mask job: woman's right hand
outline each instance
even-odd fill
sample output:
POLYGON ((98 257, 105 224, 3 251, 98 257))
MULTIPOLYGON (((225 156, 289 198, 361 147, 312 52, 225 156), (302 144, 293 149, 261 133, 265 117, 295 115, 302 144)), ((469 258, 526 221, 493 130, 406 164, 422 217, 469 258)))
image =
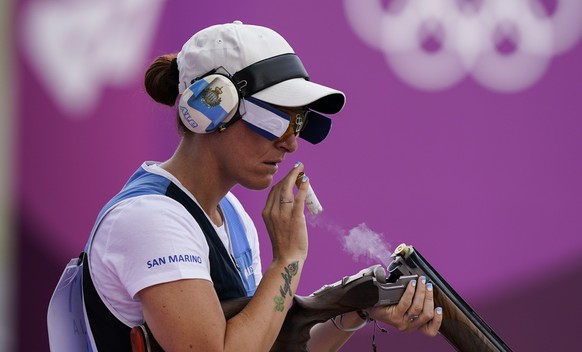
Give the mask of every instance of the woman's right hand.
POLYGON ((308 243, 306 223, 304 211, 306 195, 309 181, 306 177, 300 183, 298 191, 296 195, 294 195, 293 189, 300 172, 304 170, 304 165, 298 162, 290 172, 280 181, 272 187, 268 196, 266 204, 263 210, 262 215, 264 221, 271 240, 273 252, 273 260, 281 259, 286 261, 290 259, 294 260, 306 258, 308 249, 308 243))

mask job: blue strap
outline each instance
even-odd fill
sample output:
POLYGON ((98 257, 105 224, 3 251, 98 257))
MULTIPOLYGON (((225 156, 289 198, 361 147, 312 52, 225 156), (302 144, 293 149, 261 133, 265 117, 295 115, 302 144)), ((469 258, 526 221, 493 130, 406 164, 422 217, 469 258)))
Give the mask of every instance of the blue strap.
POLYGON ((244 285, 247 292, 248 296, 253 296, 256 290, 256 285, 253 267, 253 258, 251 249, 247 239, 246 232, 243 226, 240 217, 229 200, 225 197, 220 202, 221 208, 226 219, 235 262, 240 269, 241 277, 244 285))
POLYGON ((88 253, 96 231, 100 223, 106 214, 113 209, 115 205, 126 199, 144 195, 157 194, 164 195, 171 181, 163 176, 151 173, 147 171, 142 167, 139 167, 138 169, 127 182, 121 191, 108 202, 102 209, 97 218, 85 247, 85 252, 88 253))

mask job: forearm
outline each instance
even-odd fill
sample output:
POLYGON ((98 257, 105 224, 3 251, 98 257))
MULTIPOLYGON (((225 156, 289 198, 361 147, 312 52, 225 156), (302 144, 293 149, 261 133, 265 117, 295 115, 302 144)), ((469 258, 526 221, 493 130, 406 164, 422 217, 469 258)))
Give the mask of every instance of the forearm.
MULTIPOLYGON (((311 338, 308 342, 308 349, 313 352, 322 351, 338 351, 354 333, 354 331, 342 331, 329 320, 327 321, 316 325, 311 329, 310 334, 311 338)), ((351 312, 343 315, 340 325, 349 330, 364 325, 364 321, 356 312, 351 312)), ((339 317, 335 319, 339 322, 339 317)))
POLYGON ((227 322, 225 337, 225 351, 238 350, 266 351, 270 349, 278 335, 287 313, 290 307, 298 285, 303 265, 303 260, 274 261, 265 273, 255 294, 246 307, 238 314, 227 322))

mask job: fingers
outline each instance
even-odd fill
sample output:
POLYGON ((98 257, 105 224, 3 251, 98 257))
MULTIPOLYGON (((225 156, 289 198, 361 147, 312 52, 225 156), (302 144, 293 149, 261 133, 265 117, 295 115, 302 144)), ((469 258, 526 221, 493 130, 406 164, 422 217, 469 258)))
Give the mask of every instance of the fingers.
POLYGON ((299 189, 294 196, 294 188, 299 173, 303 171, 304 167, 302 163, 296 163, 292 169, 276 184, 271 189, 262 216, 271 240, 274 258, 282 258, 291 256, 295 257, 299 256, 302 257, 306 256, 308 245, 307 236, 306 221, 304 211, 308 180, 307 179, 299 184, 299 189))
POLYGON ((414 294, 411 300, 407 296, 405 303, 410 302, 406 311, 403 317, 403 321, 400 326, 400 330, 407 331, 421 330, 425 335, 434 336, 438 333, 442 320, 442 307, 434 308, 434 288, 432 283, 427 283, 426 277, 421 276, 418 283, 415 287, 414 294))
MULTIPOLYGON (((425 287, 424 296, 423 309, 417 320, 413 321, 411 325, 412 329, 420 329, 425 335, 434 336, 438 333, 442 322, 442 308, 440 307, 434 308, 434 286, 431 282, 420 285, 425 287)), ((421 278, 421 281, 426 282, 423 278, 421 278)))
POLYGON ((412 303, 407 311, 406 316, 409 320, 411 322, 410 325, 419 325, 426 317, 425 309, 426 287, 426 277, 422 276, 421 275, 419 284, 416 287, 416 289, 412 303))
POLYGON ((417 284, 417 280, 411 280, 408 285, 399 302, 395 308, 395 314, 402 318, 399 320, 406 321, 407 319, 407 312, 409 308, 412 304, 417 284))
POLYGON ((277 184, 272 187, 267 204, 266 208, 273 210, 277 213, 291 211, 294 215, 298 213, 303 214, 305 201, 307 190, 308 179, 305 176, 297 182, 299 175, 304 169, 304 165, 298 161, 284 178, 280 180, 277 184), (298 189, 297 194, 294 196, 294 188, 297 183, 298 189))
POLYGON ((303 163, 297 162, 284 178, 272 187, 270 191, 265 205, 264 212, 269 214, 273 211, 278 212, 283 207, 292 208, 295 199, 293 192, 294 183, 297 177, 304 167, 303 163))
MULTIPOLYGON (((305 197, 306 190, 300 191, 306 187, 301 187, 304 182, 299 183, 298 186, 299 191, 298 191, 296 196, 293 195, 293 190, 296 184, 299 174, 304 170, 304 166, 301 162, 296 162, 293 167, 284 178, 280 181, 278 185, 281 189, 281 196, 285 198, 280 199, 281 204, 288 204, 283 201, 292 200, 296 200, 302 202, 305 197)), ((304 178, 306 181, 307 179, 305 176, 304 178)))
POLYGON ((389 306, 377 307, 367 310, 373 319, 389 324, 401 331, 408 332, 419 330, 429 336, 435 336, 439 331, 443 318, 443 312, 441 307, 434 308, 434 287, 432 283, 427 283, 426 277, 422 276, 415 280, 411 280, 402 295, 398 304, 389 306))
POLYGON ((440 328, 443 318, 442 309, 441 307, 437 307, 434 311, 434 315, 432 319, 426 324, 424 325, 423 329, 423 333, 424 333, 429 336, 436 336, 440 328))

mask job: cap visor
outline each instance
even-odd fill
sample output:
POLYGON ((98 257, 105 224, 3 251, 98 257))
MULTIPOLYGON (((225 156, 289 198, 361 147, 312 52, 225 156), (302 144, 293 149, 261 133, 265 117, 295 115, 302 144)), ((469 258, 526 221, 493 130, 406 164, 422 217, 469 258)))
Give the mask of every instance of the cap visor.
POLYGON ((339 112, 343 107, 345 103, 345 95, 340 91, 300 78, 295 78, 277 84, 255 93, 253 97, 271 104, 286 107, 308 107, 313 110, 323 113, 332 114, 339 112))

